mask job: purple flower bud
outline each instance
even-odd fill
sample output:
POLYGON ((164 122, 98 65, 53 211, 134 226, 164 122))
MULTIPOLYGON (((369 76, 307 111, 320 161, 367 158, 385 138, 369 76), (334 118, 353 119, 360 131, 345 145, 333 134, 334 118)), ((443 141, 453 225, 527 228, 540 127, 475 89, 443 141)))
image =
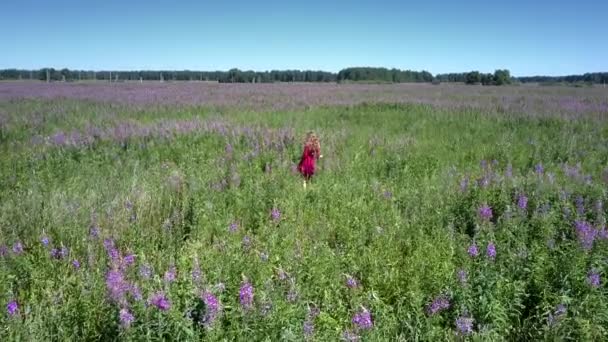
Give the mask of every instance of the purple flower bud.
POLYGON ((372 319, 371 314, 367 309, 363 308, 363 309, 355 314, 352 319, 352 323, 359 329, 364 330, 368 330, 372 328, 373 327, 373 323, 372 319))
POLYGON ((41 239, 41 242, 45 247, 49 245, 49 241, 50 242, 48 237, 47 236, 43 236, 41 239))
POLYGON ((251 283, 247 282, 243 282, 241 286, 239 293, 239 297, 240 303, 243 308, 247 310, 251 309, 253 305, 254 295, 254 289, 251 283))
POLYGON ((169 310, 171 306, 171 302, 168 300, 163 292, 156 292, 149 298, 148 303, 156 307, 161 311, 165 311, 169 310))
POLYGON ((149 265, 145 264, 144 264, 140 266, 139 270, 139 274, 142 278, 146 279, 150 279, 152 275, 153 272, 151 267, 149 265))
POLYGON ((600 274, 594 271, 590 271, 587 276, 587 281, 589 285, 593 288, 598 288, 600 285, 600 274))
POLYGON ((120 310, 119 316, 122 328, 128 328, 135 319, 133 315, 125 308, 124 308, 120 310))
POLYGON ((487 246, 486 252, 487 256, 490 260, 494 261, 496 257, 496 248, 494 243, 493 242, 489 242, 487 246))
POLYGON ((486 221, 490 220, 493 217, 493 213, 491 207, 490 208, 487 204, 483 204, 483 205, 479 207, 478 212, 479 217, 483 220, 486 221))
POLYGON ((523 210, 524 210, 527 208, 528 202, 528 198, 524 194, 520 194, 518 198, 518 207, 523 210))
POLYGON ((278 208, 273 208, 271 211, 271 217, 274 222, 279 221, 281 218, 281 213, 278 208))
POLYGON ((19 241, 18 241, 13 244, 12 250, 15 255, 19 255, 23 253, 24 249, 22 243, 19 241))
POLYGON ((457 273, 457 275, 459 282, 463 285, 467 283, 468 279, 468 273, 467 271, 463 269, 459 269, 457 273))
POLYGON ((472 318, 465 316, 461 316, 456 319, 456 326, 457 330, 456 334, 464 336, 469 335, 473 332, 473 326, 474 322, 473 318, 472 318))
POLYGON ((479 255, 479 251, 477 245, 474 243, 472 243, 468 248, 468 254, 473 258, 478 256, 479 255))
POLYGON ((78 269, 76 270, 80 269, 80 265, 81 266, 79 261, 76 259, 75 258, 72 262, 72 266, 76 269, 78 269))
POLYGON ((349 288, 353 289, 358 287, 358 283, 356 279, 357 278, 355 278, 351 276, 347 276, 346 281, 346 286, 349 288))
POLYGON ((434 298, 432 302, 428 305, 427 306, 426 310, 428 315, 434 315, 450 308, 450 302, 449 300, 446 296, 442 295, 439 296, 435 298, 434 298))
POLYGON ((7 309, 7 313, 11 316, 15 316, 18 314, 19 310, 19 306, 16 300, 12 300, 10 301, 9 301, 6 307, 7 309))
POLYGON ((170 283, 176 280, 176 275, 177 271, 175 265, 171 265, 164 275, 164 280, 169 283, 170 283))

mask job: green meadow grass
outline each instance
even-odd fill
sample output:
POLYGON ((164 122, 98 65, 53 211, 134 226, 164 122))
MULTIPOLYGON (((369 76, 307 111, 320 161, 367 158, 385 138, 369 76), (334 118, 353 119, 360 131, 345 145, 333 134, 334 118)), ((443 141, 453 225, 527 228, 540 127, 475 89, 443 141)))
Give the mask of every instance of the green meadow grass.
POLYGON ((0 138, 0 243, 9 249, 0 259, 0 340, 80 341, 87 340, 239 340, 246 341, 305 340, 304 323, 308 318, 315 328, 309 339, 319 341, 339 340, 347 330, 366 340, 607 340, 608 334, 607 240, 598 235, 591 251, 585 251, 577 239, 574 221, 584 219, 599 230, 605 223, 606 209, 596 203, 607 203, 608 125, 603 121, 541 118, 518 114, 500 115, 471 110, 448 110, 419 105, 363 105, 351 107, 325 107, 286 112, 252 112, 210 108, 153 106, 140 108, 69 100, 0 102, 0 110, 6 114, 0 138), (168 138, 148 137, 117 141, 105 140, 86 146, 54 146, 47 138, 59 131, 85 130, 87 126, 110 127, 119 123, 152 124, 170 119, 181 120, 221 121, 232 133, 197 131, 168 138), (109 300, 106 279, 111 264, 102 241, 112 238, 122 254, 135 253, 135 264, 126 268, 125 277, 141 289, 142 301, 129 297, 125 305, 109 300), (301 178, 291 170, 299 160, 304 134, 313 129, 320 138, 323 157, 313 182, 304 190, 301 178), (200 306, 200 291, 212 291, 222 305, 214 324, 201 327, 190 312, 200 306), (254 287, 254 307, 247 311, 239 305, 239 287, 246 278, 254 287), (351 318, 364 307, 371 312, 374 325, 370 330, 357 330, 351 318), (146 304, 149 295, 164 290, 172 306, 166 313, 146 304), (442 293, 450 299, 450 308, 431 316, 426 307, 442 293), (457 335, 456 319, 464 314, 474 319, 472 335, 457 335), (135 318, 129 327, 120 325, 119 310, 126 306, 135 318), (487 203, 494 211, 490 222, 478 218, 477 209, 487 203), (273 147, 280 129, 290 128, 290 138, 279 148, 273 147), (65 246, 70 255, 58 260, 50 257, 50 249, 65 246), (142 279, 137 270, 146 263, 155 270, 151 279, 142 279), (171 264, 177 267, 177 280, 170 283, 162 279, 171 264), (486 257, 486 245, 492 240, 498 250, 495 262, 486 257), (592 271, 601 274, 600 287, 591 287, 586 276, 592 271), (565 174, 563 166, 579 164, 581 177, 565 174), (201 266, 202 282, 191 279, 196 259, 201 266), (466 250, 475 240, 481 255, 470 258, 466 250), (4 306, 16 299, 19 312, 11 316, 4 306), (567 312, 550 321, 558 304, 566 304, 567 312), (529 197, 527 209, 517 208, 518 194, 529 197), (456 274, 461 268, 468 272, 467 284, 461 284, 456 274), (19 240, 26 250, 18 256, 10 249, 19 240), (487 187, 478 186, 475 180, 486 175, 491 179, 487 187), (359 280, 355 289, 346 287, 347 275, 359 280), (576 197, 583 197, 584 212, 577 212, 576 197), (309 319, 308 308, 318 307, 320 315, 309 319), (236 128, 250 127, 255 132, 249 137, 236 128), (247 157, 257 142, 262 146, 254 157, 247 157), (272 220, 271 209, 280 210, 280 220, 272 220), (91 226, 99 227, 99 237, 90 236, 91 226), (51 240, 46 248, 40 241, 44 235, 51 240), (239 224, 235 233, 228 230, 233 221, 239 224), (541 175, 534 172, 538 163, 545 169, 541 175), (460 189, 462 180, 470 179, 465 190, 460 189), (71 263, 75 258, 82 264, 78 270, 71 263), (281 271, 287 272, 289 279, 280 280, 281 271), (37 135, 44 143, 31 142, 37 135))

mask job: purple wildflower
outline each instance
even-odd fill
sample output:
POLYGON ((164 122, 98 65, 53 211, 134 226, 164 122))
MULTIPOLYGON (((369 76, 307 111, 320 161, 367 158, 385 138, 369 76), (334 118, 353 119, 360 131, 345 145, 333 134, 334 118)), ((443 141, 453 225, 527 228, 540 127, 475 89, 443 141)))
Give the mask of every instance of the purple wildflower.
POLYGON ((203 293, 202 298, 208 310, 215 313, 220 310, 219 309, 219 302, 217 298, 210 292, 207 292, 209 291, 203 293))
POLYGON ((303 324, 303 330, 305 338, 311 338, 314 333, 314 322, 308 319, 306 319, 303 324))
POLYGON ((556 308, 553 313, 550 313, 547 320, 549 326, 555 326, 558 322, 560 318, 564 316, 567 312, 567 307, 563 304, 558 304, 556 308))
POLYGON ((249 309, 253 306, 254 294, 254 289, 251 283, 247 282, 243 282, 240 288, 239 294, 239 298, 241 306, 245 309, 249 309))
POLYGON ((349 288, 353 289, 358 287, 358 284, 357 279, 351 276, 347 276, 346 281, 346 286, 349 288))
POLYGON ((362 310, 358 312, 354 315, 352 319, 352 323, 359 329, 364 330, 368 330, 372 328, 373 327, 373 323, 372 319, 371 314, 366 308, 362 308, 362 310))
POLYGON ((462 316, 457 318, 455 323, 456 325, 457 330, 457 334, 465 336, 471 334, 473 331, 473 326, 474 322, 473 318, 471 318, 466 316, 462 316))
POLYGON ((99 235, 99 228, 97 226, 93 226, 90 228, 89 235, 92 238, 97 238, 99 235))
POLYGON ((109 258, 113 261, 111 262, 117 262, 120 258, 120 254, 119 250, 115 247, 115 242, 111 239, 108 239, 104 240, 104 248, 105 248, 109 258))
POLYGON ((542 175, 544 172, 544 168, 542 164, 543 163, 540 163, 535 166, 535 173, 538 173, 536 174, 542 175))
POLYGON ((119 303, 124 301, 125 294, 129 291, 130 287, 128 283, 124 278, 124 276, 121 271, 116 270, 112 270, 106 273, 106 285, 108 292, 110 298, 115 302, 119 303))
POLYGON ((353 342, 358 341, 360 340, 360 336, 359 336, 355 333, 353 331, 347 330, 343 332, 342 336, 342 340, 348 342, 353 342))
POLYGON ((206 307, 206 312, 202 322, 206 325, 211 325, 215 320, 217 316, 220 309, 219 302, 217 298, 210 292, 204 292, 201 297, 206 307))
POLYGON ((19 255, 23 253, 24 249, 22 243, 19 241, 18 241, 13 244, 12 250, 15 255, 19 255))
POLYGON ((492 209, 486 204, 484 204, 478 208, 478 214, 481 219, 486 221, 491 219, 493 216, 492 209))
POLYGON ((577 209, 577 213, 582 216, 585 212, 584 199, 582 196, 577 196, 577 197, 575 200, 575 205, 577 209))
POLYGON ((50 242, 48 237, 47 236, 43 236, 41 239, 41 242, 45 247, 49 245, 50 242))
POLYGON ((164 275, 164 280, 169 283, 170 283, 176 280, 176 274, 177 272, 176 267, 175 265, 171 265, 164 275))
POLYGON ((120 310, 119 315, 121 326, 125 328, 128 328, 135 319, 133 315, 125 308, 124 308, 120 310))
POLYGON ((242 241, 242 245, 243 249, 248 250, 251 246, 251 238, 247 235, 243 237, 242 241))
POLYGON ((470 256, 473 257, 473 258, 478 256, 479 255, 479 251, 477 245, 474 243, 473 243, 468 247, 468 251, 467 251, 470 256))
POLYGON ((449 300, 446 296, 442 295, 438 296, 438 297, 434 298, 432 302, 428 305, 427 306, 426 310, 427 314, 432 316, 445 310, 449 309, 450 305, 450 301, 449 300))
POLYGON ((576 233, 579 241, 584 250, 588 250, 592 249, 593 245, 595 239, 597 234, 597 230, 589 223, 585 221, 576 221, 575 224, 576 233))
POLYGON ((63 247, 59 248, 61 249, 55 248, 53 248, 50 253, 51 253, 51 257, 58 260, 66 258, 68 256, 68 252, 67 248, 63 247))
POLYGON ((606 226, 602 226, 602 228, 598 230, 598 237, 603 240, 607 240, 608 238, 608 230, 606 226))
POLYGON ((487 257, 491 260, 494 261, 496 257, 496 248, 494 243, 493 242, 489 242, 487 246, 486 253, 487 257))
POLYGON ((272 310, 273 307, 272 302, 266 302, 264 303, 263 303, 261 308, 260 310, 260 314, 265 317, 265 316, 269 315, 272 310))
POLYGON ((590 286, 594 288, 598 288, 600 285, 600 274, 594 271, 590 271, 587 276, 587 281, 590 286))
POLYGON ((128 266, 129 266, 135 263, 136 256, 135 255, 130 253, 131 254, 127 254, 123 259, 125 265, 128 266))
POLYGON ((229 231, 233 233, 237 231, 239 227, 239 226, 238 222, 232 222, 229 226, 229 231))
POLYGON ((4 256, 8 255, 8 247, 5 245, 1 245, 0 248, 0 257, 4 257, 4 256))
POLYGON ((524 210, 527 208, 528 202, 528 198, 526 195, 522 194, 520 194, 518 198, 518 203, 517 203, 519 208, 523 210, 524 210))
POLYGON ((153 272, 151 266, 147 265, 148 264, 144 264, 139 267, 139 274, 142 278, 147 279, 151 278, 153 272))
POLYGON ((460 283, 464 285, 465 284, 467 283, 468 279, 468 273, 467 271, 463 269, 459 269, 457 273, 457 276, 460 283))
POLYGON ((80 265, 81 266, 79 261, 76 259, 75 258, 72 262, 72 266, 76 269, 78 269, 76 270, 80 269, 80 265))
POLYGON ((165 311, 169 310, 171 306, 171 302, 168 300, 163 292, 156 292, 149 298, 148 303, 156 307, 161 311, 165 311))
POLYGON ((129 292, 133 298, 133 299, 137 301, 141 301, 143 298, 141 291, 138 285, 136 284, 131 284, 129 287, 129 292))
POLYGON ((393 195, 391 191, 390 191, 387 190, 383 192, 383 197, 384 195, 385 199, 391 199, 393 195))
POLYGON ((271 217, 274 222, 279 221, 281 218, 281 213, 278 208, 273 208, 271 211, 271 217))
POLYGON ((16 300, 11 300, 11 302, 10 300, 6 306, 7 310, 7 311, 10 316, 14 316, 18 314, 19 308, 19 306, 16 300))

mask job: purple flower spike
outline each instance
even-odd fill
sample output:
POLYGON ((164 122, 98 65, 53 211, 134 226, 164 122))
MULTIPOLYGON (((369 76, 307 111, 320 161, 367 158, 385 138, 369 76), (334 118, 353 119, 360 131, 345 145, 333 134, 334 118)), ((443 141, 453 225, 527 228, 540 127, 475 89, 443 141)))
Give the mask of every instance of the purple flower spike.
POLYGON ((364 330, 368 330, 372 328, 373 327, 373 323, 372 319, 371 314, 366 308, 363 308, 362 310, 354 315, 352 319, 352 323, 359 329, 364 330))
POLYGON ((446 296, 442 295, 437 297, 426 307, 427 314, 431 316, 439 313, 450 308, 450 302, 449 300, 446 296))
POLYGON ((590 271, 587 276, 587 281, 589 285, 593 288, 598 288, 600 285, 600 274, 594 271, 590 271))
POLYGON ((19 306, 15 299, 8 302, 7 306, 6 304, 7 312, 10 316, 15 316, 18 314, 19 310, 19 306))
POLYGON ((169 283, 174 282, 176 279, 176 275, 177 271, 175 265, 171 265, 167 271, 166 271, 164 276, 164 280, 169 283))
POLYGON ((254 297, 254 289, 251 283, 247 282, 245 282, 240 286, 239 297, 240 303, 243 308, 247 310, 251 309, 253 305, 254 297))
POLYGON ((477 245, 474 243, 473 243, 468 247, 468 251, 467 251, 470 256, 474 258, 478 256, 479 255, 479 251, 477 245))
POLYGON ((279 221, 281 218, 281 213, 278 208, 273 208, 271 211, 271 217, 274 222, 279 221))
POLYGON ((124 308, 120 310, 119 315, 120 320, 121 324, 122 327, 126 328, 130 327, 131 323, 135 320, 134 316, 125 308, 124 308))
POLYGON ((19 241, 18 241, 13 244, 12 250, 15 255, 19 255, 23 253, 24 249, 22 243, 19 241))
POLYGON ((346 286, 349 288, 353 289, 358 287, 359 285, 356 278, 355 278, 351 276, 347 276, 346 282, 346 286))
POLYGON ((528 202, 528 198, 526 195, 522 194, 520 194, 518 198, 518 207, 523 210, 527 209, 528 202))
POLYGON ((493 213, 491 207, 490 207, 486 204, 484 204, 478 208, 478 214, 481 219, 485 221, 488 221, 493 217, 493 213))
POLYGON ((169 310, 171 306, 171 302, 168 300, 163 292, 156 292, 149 298, 148 303, 156 307, 160 310, 163 311, 167 311, 169 310))
POLYGON ((487 256, 490 260, 494 261, 496 257, 496 248, 494 243, 493 242, 489 242, 487 246, 486 252, 487 256))
POLYGON ((468 279, 468 273, 466 270, 462 269, 460 269, 459 271, 458 269, 457 275, 459 282, 463 285, 467 283, 468 279))
POLYGON ((457 318, 455 323, 456 325, 457 330, 457 334, 460 335, 464 336, 469 335, 473 332, 473 326, 474 322, 473 318, 471 318, 466 316, 462 316, 457 318))

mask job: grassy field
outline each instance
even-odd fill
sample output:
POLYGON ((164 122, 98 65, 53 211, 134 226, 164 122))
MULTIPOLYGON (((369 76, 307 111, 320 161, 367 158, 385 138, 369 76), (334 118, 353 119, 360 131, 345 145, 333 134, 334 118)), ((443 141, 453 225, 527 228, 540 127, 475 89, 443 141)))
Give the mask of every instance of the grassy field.
POLYGON ((240 340, 244 341, 427 340, 555 340, 598 341, 608 339, 608 233, 606 229, 608 170, 608 126, 602 106, 553 116, 466 106, 367 103, 344 106, 318 104, 289 109, 219 106, 110 103, 81 99, 44 98, 0 100, 0 304, 0 340, 82 341, 87 340, 240 340), (303 136, 312 129, 320 136, 323 158, 313 182, 305 190, 295 168, 301 152, 303 136))

